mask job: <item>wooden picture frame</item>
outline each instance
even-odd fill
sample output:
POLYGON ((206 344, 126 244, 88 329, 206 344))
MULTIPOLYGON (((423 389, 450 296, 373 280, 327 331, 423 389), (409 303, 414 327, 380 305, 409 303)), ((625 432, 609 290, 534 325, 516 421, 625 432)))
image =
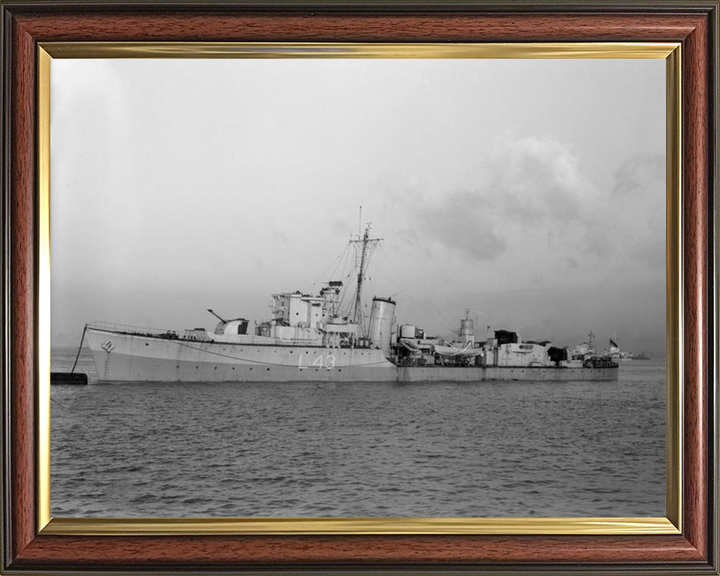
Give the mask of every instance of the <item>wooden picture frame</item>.
POLYGON ((97 0, 17 1, 2 2, 2 105, 3 441, 2 572, 7 573, 190 571, 268 573, 468 572, 473 573, 606 573, 719 574, 718 495, 717 295, 716 268, 718 1, 504 3, 476 2, 255 2, 143 1, 118 3, 97 0), (558 529, 529 533, 505 523, 489 531, 437 530, 354 531, 306 530, 299 533, 211 529, 198 533, 191 524, 175 523, 174 528, 139 531, 135 525, 111 521, 95 530, 64 530, 47 523, 43 513, 47 489, 42 480, 42 443, 47 441, 47 415, 38 411, 45 347, 39 309, 45 294, 38 279, 43 265, 39 191, 44 185, 41 118, 48 103, 37 95, 43 72, 43 45, 50 43, 71 50, 82 42, 140 42, 477 43, 561 43, 644 42, 680 44, 681 85, 678 150, 682 171, 668 176, 681 178, 680 232, 682 247, 679 284, 681 326, 671 327, 668 339, 677 336, 682 360, 677 366, 682 393, 676 408, 684 431, 677 447, 679 517, 670 519, 681 529, 668 531, 580 532, 558 529))

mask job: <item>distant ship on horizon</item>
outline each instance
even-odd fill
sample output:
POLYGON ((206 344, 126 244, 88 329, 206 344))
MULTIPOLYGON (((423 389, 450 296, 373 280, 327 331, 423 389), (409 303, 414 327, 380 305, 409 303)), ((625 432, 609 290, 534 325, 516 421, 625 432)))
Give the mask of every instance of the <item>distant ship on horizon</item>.
POLYGON ((611 358, 615 362, 629 361, 633 360, 638 359, 633 353, 626 351, 621 350, 619 346, 613 338, 609 339, 609 344, 605 354, 611 358))

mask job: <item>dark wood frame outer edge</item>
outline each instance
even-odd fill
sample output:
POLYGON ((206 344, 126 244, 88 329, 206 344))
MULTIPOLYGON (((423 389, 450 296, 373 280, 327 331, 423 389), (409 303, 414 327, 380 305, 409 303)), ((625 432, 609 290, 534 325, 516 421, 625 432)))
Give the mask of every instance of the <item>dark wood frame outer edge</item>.
POLYGON ((717 138, 718 1, 558 2, 537 6, 522 0, 512 3, 358 2, 297 3, 144 1, 5 1, 2 5, 2 85, 2 163, 0 181, 2 188, 2 409, 2 573, 11 574, 75 572, 210 571, 257 573, 429 573, 433 572, 498 573, 718 574, 716 322, 717 138), (83 40, 308 41, 426 42, 431 41, 681 41, 683 46, 683 191, 685 400, 683 535, 673 536, 305 536, 78 537, 37 535, 35 439, 37 212, 35 155, 36 113, 36 48, 38 42, 83 40))

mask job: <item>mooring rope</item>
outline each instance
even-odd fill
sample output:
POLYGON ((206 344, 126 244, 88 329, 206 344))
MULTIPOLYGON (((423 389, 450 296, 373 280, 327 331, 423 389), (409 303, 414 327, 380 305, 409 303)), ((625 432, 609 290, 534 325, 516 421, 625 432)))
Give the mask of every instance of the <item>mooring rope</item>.
POLYGON ((81 339, 73 366, 70 373, 74 373, 74 371, 78 362, 79 357, 81 352, 82 346, 88 325, 87 322, 84 327, 81 339))

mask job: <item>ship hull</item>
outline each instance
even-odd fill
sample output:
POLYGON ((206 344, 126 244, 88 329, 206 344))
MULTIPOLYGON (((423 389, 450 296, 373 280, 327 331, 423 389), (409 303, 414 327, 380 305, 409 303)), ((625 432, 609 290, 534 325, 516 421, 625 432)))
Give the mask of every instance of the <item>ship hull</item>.
POLYGON ((468 382, 475 381, 548 381, 612 381, 618 379, 618 367, 589 368, 581 367, 562 367, 548 366, 538 367, 488 366, 463 368, 447 367, 397 367, 398 373, 397 381, 404 382, 429 382, 452 381, 468 382))
POLYGON ((143 381, 154 382, 300 382, 307 381, 356 382, 523 381, 618 380, 618 367, 591 368, 573 367, 535 367, 490 366, 486 367, 397 366, 387 360, 380 349, 339 349, 305 346, 252 345, 234 343, 202 342, 125 333, 87 328, 87 338, 101 382, 143 381))

